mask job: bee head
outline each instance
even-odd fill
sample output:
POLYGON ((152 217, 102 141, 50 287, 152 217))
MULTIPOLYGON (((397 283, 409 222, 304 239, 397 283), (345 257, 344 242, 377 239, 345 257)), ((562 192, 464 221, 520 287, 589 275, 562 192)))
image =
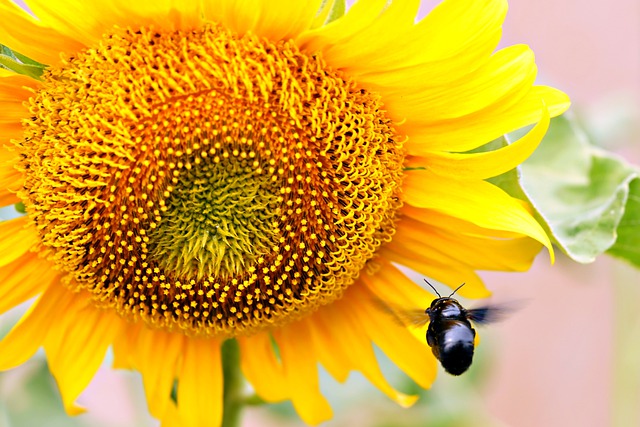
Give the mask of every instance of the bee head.
POLYGON ((429 308, 425 310, 425 313, 428 314, 432 321, 434 318, 456 318, 462 316, 464 313, 464 309, 458 301, 450 297, 440 297, 433 300, 429 308))

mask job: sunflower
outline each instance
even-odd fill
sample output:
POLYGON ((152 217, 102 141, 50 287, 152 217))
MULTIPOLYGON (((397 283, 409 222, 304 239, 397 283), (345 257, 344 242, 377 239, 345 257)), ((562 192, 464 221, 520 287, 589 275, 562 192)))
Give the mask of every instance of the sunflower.
POLYGON ((400 272, 400 264, 448 285, 467 284, 459 293, 472 299, 489 295, 475 270, 524 271, 549 239, 526 205, 486 180, 517 167, 537 146, 553 117, 569 107, 567 96, 551 87, 535 86, 536 68, 530 48, 520 44, 496 51, 507 6, 504 0, 446 0, 416 23, 419 0, 361 0, 336 19, 340 2, 314 0, 258 1, 133 1, 27 0, 30 14, 10 0, 0 0, 0 43, 47 66, 38 79, 0 69, 0 202, 23 206, 27 215, 0 223, 0 313, 35 297, 30 309, 0 344, 0 369, 19 366, 43 346, 68 414, 81 412, 75 402, 112 346, 116 366, 141 372, 150 412, 166 425, 218 426, 223 412, 222 342, 236 339, 241 371, 258 395, 268 403, 290 399, 303 421, 314 425, 331 417, 331 409, 318 388, 318 362, 340 382, 356 369, 393 400, 408 407, 416 398, 395 390, 380 373, 372 342, 419 385, 428 389, 438 368, 422 334, 398 325, 376 306, 379 299, 399 306, 426 307, 433 297, 400 272), (475 150, 500 136, 530 124, 536 125, 518 141, 494 151, 475 150))

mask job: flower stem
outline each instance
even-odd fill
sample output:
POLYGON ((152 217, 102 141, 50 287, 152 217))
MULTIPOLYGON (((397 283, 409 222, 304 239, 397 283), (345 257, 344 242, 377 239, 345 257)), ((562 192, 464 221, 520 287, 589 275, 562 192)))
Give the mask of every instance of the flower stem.
POLYGON ((224 406, 223 418, 221 427, 238 427, 240 424, 242 408, 245 404, 245 397, 243 393, 244 384, 244 380, 240 370, 240 357, 239 346, 236 340, 230 339, 223 343, 222 348, 222 364, 224 380, 224 388, 223 392, 224 406))

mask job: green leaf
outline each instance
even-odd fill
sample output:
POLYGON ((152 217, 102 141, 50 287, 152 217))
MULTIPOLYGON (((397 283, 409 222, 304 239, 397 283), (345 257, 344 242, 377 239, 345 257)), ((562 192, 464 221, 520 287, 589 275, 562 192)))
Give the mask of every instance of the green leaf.
POLYGON ((7 69, 19 74, 26 75, 35 79, 40 79, 43 72, 46 67, 46 65, 37 62, 25 56, 13 51, 6 46, 0 45, 0 68, 7 69))
POLYGON ((46 64, 42 64, 23 55, 15 51, 12 51, 14 56, 22 63, 27 65, 36 66, 40 68, 46 68, 46 64))
POLYGON ((614 245, 607 251, 610 254, 628 261, 637 267, 640 267, 640 179, 636 178, 629 183, 629 193, 624 214, 618 226, 618 237, 614 245))
POLYGON ((512 195, 527 200, 535 207, 536 215, 558 247, 573 260, 587 264, 606 251, 640 266, 640 216, 640 195, 639 170, 615 155, 590 144, 586 134, 565 116, 553 119, 548 133, 535 153, 519 167, 520 175, 517 179, 513 171, 491 180, 512 195))
POLYGON ((85 425, 81 418, 71 418, 65 413, 59 393, 44 358, 37 356, 30 362, 28 367, 19 367, 22 374, 18 377, 14 376, 13 381, 9 381, 10 373, 0 373, 0 383, 5 384, 13 383, 18 386, 12 389, 5 386, 5 390, 0 392, 0 397, 4 408, 0 405, 0 411, 4 411, 5 421, 0 416, 0 426, 7 426, 81 427, 85 425))
POLYGON ((326 22, 325 21, 325 25, 341 17, 345 14, 346 8, 346 1, 344 0, 335 0, 326 22))
MULTIPOLYGON (((490 182, 506 191, 510 196, 523 200, 527 200, 527 197, 524 193, 520 185, 520 173, 519 169, 515 168, 503 174, 487 179, 490 182)), ((506 137, 501 137, 470 152, 484 152, 497 150, 508 145, 508 141, 506 137)))
POLYGON ((26 208, 23 202, 19 202, 15 204, 14 207, 17 212, 21 214, 26 214, 26 208))

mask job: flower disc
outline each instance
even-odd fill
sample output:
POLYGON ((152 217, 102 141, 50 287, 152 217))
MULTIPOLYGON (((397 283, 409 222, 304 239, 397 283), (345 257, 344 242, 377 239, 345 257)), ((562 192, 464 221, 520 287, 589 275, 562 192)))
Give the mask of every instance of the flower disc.
POLYGON ((386 117, 379 99, 327 67, 319 56, 300 51, 292 42, 270 42, 252 35, 237 36, 214 24, 195 31, 115 30, 97 46, 81 52, 46 72, 42 85, 30 102, 31 119, 25 122, 26 138, 18 144, 26 186, 21 195, 48 251, 48 255, 67 276, 67 286, 91 291, 98 306, 116 308, 125 318, 142 320, 164 329, 180 329, 189 333, 233 336, 287 321, 339 298, 381 246, 394 232, 403 165, 402 140, 386 117))

